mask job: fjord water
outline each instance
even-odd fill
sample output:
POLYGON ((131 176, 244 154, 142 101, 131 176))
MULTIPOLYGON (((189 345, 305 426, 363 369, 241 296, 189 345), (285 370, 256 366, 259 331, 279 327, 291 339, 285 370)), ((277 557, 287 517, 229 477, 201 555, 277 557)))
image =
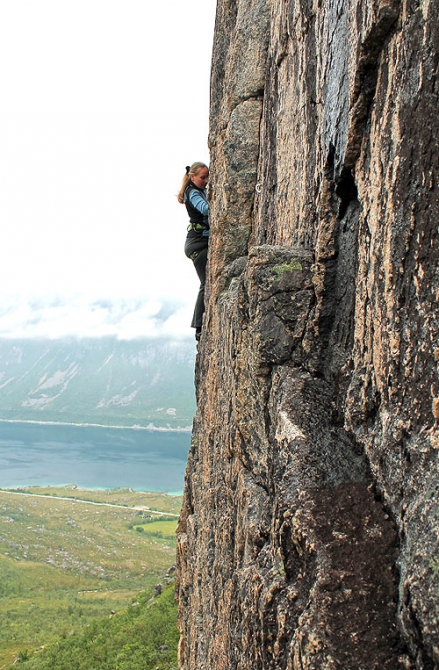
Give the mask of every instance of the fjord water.
POLYGON ((190 440, 189 432, 173 432, 126 428, 18 423, 0 422, 0 486, 4 488, 74 484, 82 488, 131 488, 139 490, 166 492, 182 492, 184 476, 190 440))

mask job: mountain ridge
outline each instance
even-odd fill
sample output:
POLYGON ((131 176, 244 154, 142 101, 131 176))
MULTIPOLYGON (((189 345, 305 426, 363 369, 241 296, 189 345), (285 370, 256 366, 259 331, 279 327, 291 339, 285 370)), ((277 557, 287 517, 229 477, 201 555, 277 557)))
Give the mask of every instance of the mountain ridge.
POLYGON ((190 426, 195 409, 193 383, 193 372, 195 349, 193 343, 186 340, 139 340, 125 341, 110 337, 97 339, 80 339, 68 338, 57 340, 0 340, 0 419, 5 420, 105 425, 135 426, 162 429, 186 429, 190 426))

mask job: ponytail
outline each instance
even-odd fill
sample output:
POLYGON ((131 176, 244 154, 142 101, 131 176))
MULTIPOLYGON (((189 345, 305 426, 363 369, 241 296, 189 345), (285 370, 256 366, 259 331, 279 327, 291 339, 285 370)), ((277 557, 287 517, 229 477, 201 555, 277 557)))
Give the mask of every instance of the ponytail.
POLYGON ((200 162, 195 162, 190 166, 186 166, 186 172, 183 178, 182 184, 179 192, 177 196, 178 201, 180 204, 184 204, 184 193, 188 185, 191 180, 191 175, 197 175, 200 169, 208 167, 204 163, 200 162))

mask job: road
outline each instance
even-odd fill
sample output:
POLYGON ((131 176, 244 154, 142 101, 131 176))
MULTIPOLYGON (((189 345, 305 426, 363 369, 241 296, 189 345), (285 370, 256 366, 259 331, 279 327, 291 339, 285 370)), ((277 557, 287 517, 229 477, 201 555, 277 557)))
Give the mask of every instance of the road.
POLYGON ((0 489, 0 494, 3 493, 9 495, 15 495, 32 497, 47 498, 53 500, 62 500, 72 502, 76 502, 84 504, 103 506, 146 512, 153 514, 172 517, 179 518, 179 514, 150 509, 148 506, 131 506, 112 503, 100 502, 85 500, 77 498, 56 496, 44 494, 29 493, 0 489))

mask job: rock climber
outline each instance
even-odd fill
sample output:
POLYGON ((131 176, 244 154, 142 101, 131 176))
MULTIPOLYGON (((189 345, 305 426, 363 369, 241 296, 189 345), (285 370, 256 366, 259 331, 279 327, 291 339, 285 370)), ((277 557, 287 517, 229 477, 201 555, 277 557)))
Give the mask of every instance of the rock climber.
POLYGON ((205 191, 209 177, 209 169, 203 162, 195 162, 191 166, 187 166, 180 190, 177 197, 179 203, 185 204, 190 220, 184 249, 186 256, 192 260, 200 281, 200 285, 191 326, 196 329, 195 336, 198 342, 201 336, 204 308, 204 290, 205 286, 209 236, 209 205, 207 201, 205 191))

